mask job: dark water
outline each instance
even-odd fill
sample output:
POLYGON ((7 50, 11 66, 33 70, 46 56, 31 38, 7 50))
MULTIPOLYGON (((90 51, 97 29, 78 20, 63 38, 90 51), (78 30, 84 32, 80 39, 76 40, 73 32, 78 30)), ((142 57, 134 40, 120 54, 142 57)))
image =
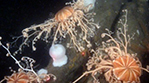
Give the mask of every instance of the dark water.
MULTIPOLYGON (((1 0, 0 3, 0 36, 4 37, 3 38, 2 43, 5 44, 9 42, 13 42, 12 37, 21 35, 21 30, 34 24, 37 24, 42 23, 49 18, 53 17, 56 12, 62 8, 65 4, 65 2, 67 2, 70 0, 1 0)), ((37 66, 37 69, 43 67, 45 67, 48 63, 50 59, 48 52, 46 44, 41 44, 44 46, 37 46, 39 47, 36 52, 31 51, 31 48, 25 48, 30 50, 27 50, 27 52, 24 52, 23 55, 24 56, 29 56, 33 58, 37 61, 35 65, 37 66), (39 65, 38 63, 43 63, 39 65), (47 56, 44 56, 45 54, 47 56), (41 56, 42 54, 43 56, 41 56)), ((1 46, 0 49, 0 80, 4 78, 3 77, 7 75, 11 75, 9 68, 10 67, 15 70, 18 69, 18 66, 17 66, 12 58, 8 57, 5 56, 6 52, 1 46)), ((10 48, 10 51, 13 52, 17 49, 19 48, 15 47, 14 48, 10 48)), ((19 59, 23 56, 22 55, 17 55, 16 58, 19 59)), ((21 42, 20 40, 19 44, 21 42)))

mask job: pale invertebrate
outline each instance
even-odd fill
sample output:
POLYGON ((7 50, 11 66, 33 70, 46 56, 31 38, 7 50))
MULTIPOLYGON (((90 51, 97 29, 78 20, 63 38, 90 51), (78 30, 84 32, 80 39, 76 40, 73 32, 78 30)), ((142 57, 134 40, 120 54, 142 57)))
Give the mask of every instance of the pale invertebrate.
POLYGON ((95 4, 96 0, 84 0, 84 5, 87 6, 91 4, 93 6, 91 7, 90 8, 91 11, 95 6, 95 4))
POLYGON ((108 81, 110 83, 140 83, 140 77, 142 73, 141 70, 144 70, 149 73, 149 70, 145 68, 143 68, 141 63, 137 57, 136 58, 136 54, 132 54, 128 53, 128 45, 133 37, 134 36, 130 37, 130 35, 127 35, 127 9, 122 11, 126 13, 124 16, 123 14, 124 19, 119 21, 119 22, 122 26, 122 28, 119 28, 116 34, 117 38, 114 38, 110 35, 112 35, 112 32, 108 30, 107 29, 108 33, 102 33, 101 37, 103 38, 107 36, 110 39, 106 40, 108 41, 102 42, 103 46, 96 49, 96 51, 92 50, 92 51, 94 54, 93 55, 88 61, 86 65, 87 65, 87 71, 84 73, 76 80, 73 82, 75 83, 83 77, 88 74, 91 74, 93 78, 95 83, 99 83, 98 75, 99 76, 101 75, 99 74, 104 74, 106 81, 108 81))
POLYGON ((43 69, 38 70, 37 73, 40 77, 40 78, 44 78, 44 76, 43 75, 48 73, 48 70, 41 68, 43 69))
POLYGON ((63 45, 59 44, 54 44, 56 45, 52 45, 49 51, 49 53, 53 60, 53 66, 56 67, 60 67, 66 64, 68 59, 66 55, 65 56, 66 50, 63 45))
MULTIPOLYGON (((73 47, 78 51, 83 51, 86 46, 90 48, 91 46, 91 44, 88 38, 94 36, 94 34, 95 28, 99 28, 99 27, 96 23, 92 22, 94 21, 93 16, 96 14, 94 13, 88 13, 91 6, 93 5, 84 6, 84 0, 77 0, 77 2, 76 2, 73 0, 73 2, 66 3, 67 6, 58 11, 55 15, 55 17, 48 20, 43 23, 26 28, 22 30, 23 37, 25 38, 24 42, 20 45, 19 49, 20 51, 22 50, 22 46, 25 45, 29 46, 28 42, 30 41, 32 42, 32 46, 33 50, 36 50, 35 44, 38 39, 41 39, 47 42, 49 42, 49 37, 53 35, 53 42, 52 43, 54 44, 58 38, 60 36, 64 38, 66 38, 66 35, 69 35, 70 39, 70 43, 68 43, 68 47, 73 47), (53 29, 53 34, 51 32, 53 29)), ((17 51, 16 52, 17 54, 17 51)))
MULTIPOLYGON (((51 80, 51 76, 48 75, 48 70, 46 69, 41 68, 41 69, 37 71, 38 76, 42 79, 43 79, 44 82, 46 82, 50 80, 51 80)), ((52 76, 52 78, 53 76, 55 81, 56 79, 56 77, 55 76, 51 74, 52 76)))

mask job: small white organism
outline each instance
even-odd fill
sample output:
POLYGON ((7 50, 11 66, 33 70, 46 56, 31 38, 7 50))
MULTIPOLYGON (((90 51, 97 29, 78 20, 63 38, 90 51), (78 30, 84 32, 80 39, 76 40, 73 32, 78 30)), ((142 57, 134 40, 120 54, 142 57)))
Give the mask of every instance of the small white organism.
MULTIPOLYGON (((47 83, 48 81, 51 80, 51 76, 53 80, 56 80, 57 79, 55 75, 52 74, 48 74, 48 70, 47 69, 42 68, 38 70, 37 73, 40 79, 42 79, 42 81, 44 81, 44 82, 42 82, 42 83, 45 83, 45 82, 47 83)), ((41 82, 40 83, 41 83, 41 82)))
POLYGON ((96 0, 84 0, 84 6, 87 6, 92 5, 89 10, 92 10, 94 8, 96 0))
POLYGON ((44 78, 44 75, 49 73, 48 72, 47 70, 42 68, 43 69, 38 70, 37 73, 40 77, 40 78, 44 78))
POLYGON ((52 45, 49 51, 49 53, 53 60, 53 66, 56 67, 60 67, 66 64, 68 59, 66 55, 65 56, 66 51, 65 47, 63 45, 59 44, 54 44, 56 45, 52 45))

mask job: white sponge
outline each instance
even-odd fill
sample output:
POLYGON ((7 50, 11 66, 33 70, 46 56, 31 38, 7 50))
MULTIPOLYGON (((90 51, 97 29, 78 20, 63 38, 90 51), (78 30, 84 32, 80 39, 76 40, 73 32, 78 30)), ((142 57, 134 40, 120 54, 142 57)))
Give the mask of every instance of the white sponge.
POLYGON ((96 0, 84 0, 84 5, 87 6, 91 4, 92 4, 92 7, 89 9, 92 10, 93 9, 95 4, 96 0))
POLYGON ((60 67, 66 64, 67 63, 67 59, 68 59, 66 55, 65 56, 66 50, 63 45, 59 44, 54 44, 56 45, 52 45, 49 51, 49 53, 53 60, 53 66, 56 67, 60 67))

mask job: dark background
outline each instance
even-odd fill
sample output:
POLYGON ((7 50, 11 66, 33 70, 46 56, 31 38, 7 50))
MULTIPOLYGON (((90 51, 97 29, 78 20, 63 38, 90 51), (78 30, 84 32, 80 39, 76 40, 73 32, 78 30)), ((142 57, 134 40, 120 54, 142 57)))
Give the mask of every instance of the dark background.
MULTIPOLYGON (((2 41, 3 44, 9 43, 13 41, 12 37, 21 35, 21 30, 32 25, 42 23, 50 18, 53 18, 56 12, 65 6, 65 2, 68 2, 72 0, 0 0, 0 36, 3 38, 2 41)), ((37 61, 35 64, 35 70, 42 68, 47 66, 50 59, 48 52, 49 46, 48 47, 45 43, 39 42, 42 44, 39 44, 38 49, 34 52, 33 52, 30 47, 27 51, 25 51, 21 54, 19 54, 15 56, 18 60, 23 56, 28 56, 35 59, 37 61)), ((6 52, 1 46, 0 49, 0 80, 4 78, 4 76, 8 76, 12 74, 11 73, 9 67, 12 67, 12 69, 17 71, 18 67, 15 63, 13 59, 5 56, 6 52)), ((17 47, 11 47, 10 50, 12 53, 19 48, 17 47)), ((16 43, 20 43, 22 42, 18 42, 16 43)))

